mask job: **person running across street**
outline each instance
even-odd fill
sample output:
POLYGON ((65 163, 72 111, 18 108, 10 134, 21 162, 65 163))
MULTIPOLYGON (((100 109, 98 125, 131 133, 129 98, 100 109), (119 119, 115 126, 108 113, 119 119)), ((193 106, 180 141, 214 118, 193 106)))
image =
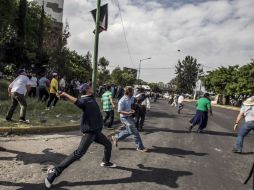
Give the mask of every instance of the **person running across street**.
POLYGON ((116 147, 119 140, 122 140, 131 135, 133 135, 137 151, 146 152, 148 151, 148 149, 144 147, 142 140, 138 131, 136 128, 135 123, 133 116, 133 115, 135 112, 132 108, 132 107, 134 103, 134 99, 133 95, 134 91, 132 87, 131 86, 127 86, 126 88, 125 86, 125 94, 120 100, 118 103, 118 111, 120 114, 120 118, 121 122, 125 125, 125 129, 120 131, 121 132, 111 137, 113 142, 116 147))
POLYGON ((208 112, 210 112, 211 117, 212 115, 212 111, 211 102, 209 98, 209 93, 205 93, 203 97, 198 100, 196 104, 196 108, 197 110, 195 116, 190 120, 191 126, 189 128, 189 132, 191 132, 191 131, 195 125, 199 125, 199 127, 197 131, 198 133, 202 133, 205 128, 206 128, 208 120, 208 112))
POLYGON ((180 112, 183 108, 184 106, 184 102, 183 104, 184 100, 184 97, 182 93, 178 98, 178 114, 180 114, 180 112))
POLYGON ((241 109, 238 115, 234 126, 234 130, 236 130, 240 122, 244 117, 245 121, 240 130, 237 137, 235 146, 232 151, 235 153, 242 153, 244 138, 248 135, 251 130, 254 130, 254 96, 253 96, 244 101, 241 109))
POLYGON ((24 69, 22 69, 18 71, 19 76, 9 85, 8 89, 8 93, 11 98, 12 102, 12 104, 6 116, 6 121, 13 121, 12 118, 13 115, 16 108, 17 108, 18 104, 20 105, 20 117, 19 122, 29 124, 29 120, 26 120, 26 115, 27 103, 25 97, 26 93, 31 89, 31 86, 30 81, 24 69))
POLYGON ((46 110, 50 110, 50 107, 53 100, 54 100, 53 106, 51 107, 55 107, 58 100, 57 94, 58 92, 58 74, 56 73, 51 74, 53 75, 53 77, 50 84, 50 95, 46 110))
POLYGON ((148 108, 149 111, 151 107, 149 98, 147 97, 149 96, 146 96, 144 88, 141 88, 139 93, 135 96, 137 107, 138 107, 136 117, 136 126, 139 131, 143 131, 143 129, 146 113, 148 108))
POLYGON ((93 95, 93 90, 90 84, 86 83, 80 86, 80 92, 82 95, 80 99, 78 99, 64 92, 59 97, 64 97, 74 104, 83 111, 80 124, 80 128, 83 135, 79 147, 70 155, 58 165, 53 168, 48 170, 47 178, 46 176, 45 181, 45 187, 50 188, 54 180, 69 166, 74 162, 78 160, 83 157, 83 156, 87 151, 91 144, 94 142, 98 143, 104 146, 104 157, 102 162, 99 166, 106 167, 116 167, 116 165, 110 162, 112 146, 111 142, 107 138, 101 131, 103 127, 103 119, 101 114, 100 109, 93 95))
POLYGON ((110 119, 110 121, 108 123, 107 127, 110 129, 112 127, 114 120, 114 110, 115 106, 113 100, 112 92, 109 90, 111 90, 111 86, 109 85, 106 86, 106 91, 102 96, 101 100, 102 102, 103 110, 106 114, 105 118, 104 119, 104 125, 106 125, 107 120, 110 119))

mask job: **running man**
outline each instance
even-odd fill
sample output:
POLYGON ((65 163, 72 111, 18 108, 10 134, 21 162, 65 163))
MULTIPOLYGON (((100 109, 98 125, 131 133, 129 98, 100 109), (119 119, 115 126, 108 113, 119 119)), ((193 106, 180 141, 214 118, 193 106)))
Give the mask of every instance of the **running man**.
POLYGON ((83 112, 81 119, 80 126, 81 131, 83 134, 79 147, 70 155, 58 165, 53 168, 48 170, 47 178, 46 176, 45 181, 45 187, 50 188, 52 184, 56 177, 60 176, 63 171, 74 162, 78 160, 83 157, 83 156, 87 151, 90 145, 94 142, 98 143, 104 146, 104 157, 102 162, 99 166, 106 167, 116 167, 116 165, 110 162, 112 146, 111 142, 107 138, 101 131, 103 127, 103 121, 100 109, 93 95, 93 90, 90 84, 86 83, 80 86, 80 92, 82 95, 80 99, 78 99, 64 92, 59 97, 64 97, 81 109, 83 112))
POLYGON ((241 121, 244 117, 245 121, 240 130, 237 137, 235 146, 232 151, 235 153, 242 153, 243 143, 245 136, 247 136, 250 131, 253 130, 254 130, 254 96, 252 96, 245 101, 244 100, 243 105, 237 117, 236 122, 234 126, 234 130, 236 130, 240 121, 241 121))
POLYGON ((132 108, 132 107, 134 104, 134 96, 133 98, 134 91, 132 87, 131 86, 127 86, 125 89, 125 94, 120 100, 118 103, 118 111, 120 114, 120 118, 121 122, 125 125, 125 129, 120 131, 121 132, 111 137, 113 142, 116 147, 119 140, 122 140, 131 135, 133 135, 136 148, 137 151, 146 152, 148 151, 148 149, 144 147, 142 140, 138 131, 135 125, 135 121, 133 117, 133 115, 135 112, 132 108))
POLYGON ((209 93, 205 93, 204 95, 205 96, 201 98, 197 101, 196 108, 197 110, 195 116, 190 120, 191 125, 188 130, 189 130, 190 133, 191 131, 195 125, 199 125, 199 127, 197 131, 198 133, 202 133, 205 128, 206 128, 208 121, 208 112, 210 112, 211 117, 212 115, 212 109, 211 102, 209 98, 209 93))
POLYGON ((114 105, 112 92, 109 90, 111 90, 111 86, 109 85, 106 86, 106 91, 102 96, 101 100, 102 102, 103 110, 106 114, 106 115, 104 119, 104 124, 105 126, 108 119, 110 120, 107 125, 108 130, 109 129, 113 127, 112 126, 114 121, 114 111, 115 105, 114 105))
POLYGON ((184 97, 182 93, 178 98, 178 114, 180 114, 180 112, 183 108, 184 106, 184 102, 183 104, 184 100, 184 97))

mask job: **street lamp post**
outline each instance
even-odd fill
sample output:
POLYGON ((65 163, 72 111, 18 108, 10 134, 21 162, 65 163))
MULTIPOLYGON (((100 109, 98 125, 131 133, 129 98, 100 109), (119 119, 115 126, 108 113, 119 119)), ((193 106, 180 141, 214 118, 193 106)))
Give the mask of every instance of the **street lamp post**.
POLYGON ((138 77, 138 82, 140 79, 140 72, 141 66, 141 62, 145 60, 151 59, 150 56, 149 58, 141 59, 139 63, 138 77))

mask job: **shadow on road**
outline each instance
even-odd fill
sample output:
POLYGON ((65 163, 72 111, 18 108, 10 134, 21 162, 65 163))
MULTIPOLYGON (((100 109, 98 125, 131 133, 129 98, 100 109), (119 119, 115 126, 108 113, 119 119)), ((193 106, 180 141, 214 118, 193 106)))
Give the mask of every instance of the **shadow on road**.
POLYGON ((176 118, 176 115, 169 114, 166 112, 154 112, 152 111, 147 113, 147 117, 151 117, 162 118, 176 118))
MULTIPOLYGON (((144 165, 140 164, 138 165, 139 169, 129 168, 119 166, 114 169, 119 170, 121 170, 131 172, 131 176, 129 177, 117 179, 107 180, 90 181, 74 182, 70 182, 64 181, 54 186, 53 190, 67 190, 64 188, 69 187, 79 186, 96 185, 107 185, 137 183, 141 182, 156 183, 156 184, 165 186, 173 188, 178 188, 179 186, 177 182, 177 181, 179 177, 188 176, 192 175, 192 173, 188 171, 176 171, 164 168, 145 167, 144 165)), ((4 182, 0 181, 0 183, 4 186, 16 186, 21 187, 17 190, 25 189, 26 190, 36 190, 45 189, 43 184, 18 183, 4 182)))
MULTIPOLYGON (((145 128, 143 134, 145 134, 146 135, 158 132, 166 132, 175 133, 182 134, 180 133, 186 134, 184 133, 189 133, 186 128, 186 130, 178 130, 167 128, 145 128)), ((224 136, 237 137, 237 134, 235 133, 226 132, 210 131, 206 131, 206 130, 201 134, 199 135, 207 135, 224 136)))
POLYGON ((18 154, 14 157, 0 157, 0 160, 11 160, 11 161, 15 159, 17 161, 23 161, 24 165, 31 164, 35 163, 43 165, 47 165, 50 163, 54 164, 58 163, 64 159, 65 157, 66 159, 66 155, 60 153, 52 152, 50 151, 53 150, 48 148, 44 150, 43 149, 43 154, 35 154, 23 152, 15 150, 11 150, 5 149, 5 153, 6 152, 14 154, 18 154))
MULTIPOLYGON (((198 153, 194 151, 192 151, 176 148, 161 147, 153 146, 153 148, 148 150, 150 151, 149 152, 161 154, 164 154, 173 156, 180 157, 184 158, 185 155, 204 156, 209 155, 206 153, 198 153)), ((136 151, 136 149, 132 148, 119 148, 119 150, 131 150, 136 151)))

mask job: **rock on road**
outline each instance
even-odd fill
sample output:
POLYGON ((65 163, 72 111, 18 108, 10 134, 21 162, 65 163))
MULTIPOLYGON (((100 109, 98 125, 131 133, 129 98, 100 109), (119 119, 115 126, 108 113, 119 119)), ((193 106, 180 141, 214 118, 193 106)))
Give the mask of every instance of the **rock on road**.
MULTIPOLYGON (((161 100, 152 105, 152 110, 148 114, 144 129, 145 131, 141 133, 145 146, 151 149, 149 153, 142 153, 135 150, 134 143, 130 137, 123 141, 119 142, 118 150, 113 146, 112 161, 116 163, 118 167, 114 169, 101 168, 99 165, 101 161, 103 153, 103 147, 97 144, 92 145, 85 156, 81 160, 76 162, 63 172, 61 176, 57 178, 52 189, 59 190, 120 190, 125 189, 136 190, 164 190, 168 189, 191 190, 248 190, 252 189, 251 184, 245 185, 242 184, 248 173, 253 161, 253 135, 251 134, 247 137, 244 146, 244 154, 240 155, 231 153, 231 150, 235 142, 236 134, 232 129, 237 112, 218 108, 214 108, 214 116, 209 119, 207 131, 203 134, 191 133, 187 133, 188 122, 195 112, 194 103, 186 103, 181 115, 178 115, 175 108, 168 105, 166 101, 161 100)), ((80 139, 80 132, 65 133, 45 135, 33 135, 18 137, 0 138, 0 146, 8 150, 4 152, 0 152, 0 190, 12 190, 16 189, 33 190, 45 189, 43 182, 47 167, 60 162, 78 146, 80 139)))

